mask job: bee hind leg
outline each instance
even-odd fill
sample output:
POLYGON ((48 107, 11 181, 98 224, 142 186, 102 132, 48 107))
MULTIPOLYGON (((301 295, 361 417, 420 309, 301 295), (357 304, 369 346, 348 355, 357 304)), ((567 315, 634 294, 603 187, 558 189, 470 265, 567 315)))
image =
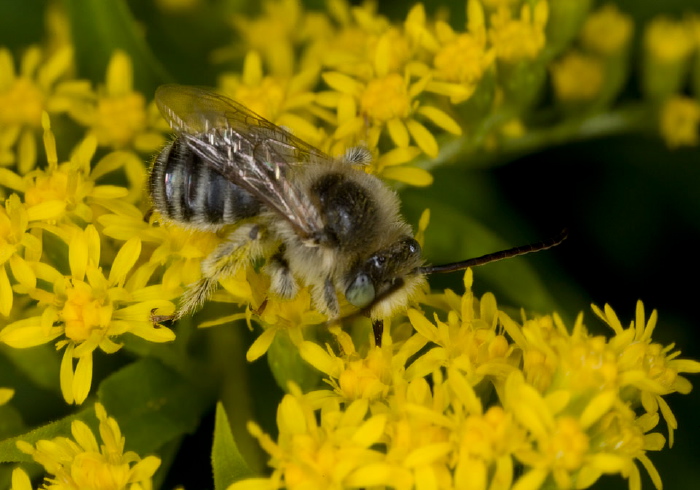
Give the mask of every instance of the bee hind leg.
POLYGON ((223 243, 211 252, 207 258, 202 261, 201 268, 203 277, 196 282, 188 285, 180 300, 180 306, 173 319, 178 319, 198 309, 215 291, 220 278, 234 275, 242 265, 262 255, 263 230, 259 224, 250 223, 241 225, 232 232, 223 243))

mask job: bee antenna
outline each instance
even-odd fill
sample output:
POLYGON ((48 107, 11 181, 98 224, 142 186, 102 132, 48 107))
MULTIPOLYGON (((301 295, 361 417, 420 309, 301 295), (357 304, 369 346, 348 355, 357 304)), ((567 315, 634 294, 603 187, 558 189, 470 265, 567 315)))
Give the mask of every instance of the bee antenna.
POLYGON ((501 260, 544 250, 554 247, 562 243, 568 237, 568 229, 563 229, 559 234, 547 240, 484 255, 483 256, 462 261, 442 265, 418 267, 415 272, 422 274, 443 273, 453 272, 466 269, 470 267, 474 267, 501 260))

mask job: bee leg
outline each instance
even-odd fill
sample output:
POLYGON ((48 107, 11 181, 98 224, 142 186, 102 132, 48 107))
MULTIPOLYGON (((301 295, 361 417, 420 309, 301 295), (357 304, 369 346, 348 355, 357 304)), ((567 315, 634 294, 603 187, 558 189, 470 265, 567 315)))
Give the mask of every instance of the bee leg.
POLYGON ((327 310, 327 313, 332 317, 338 317, 340 312, 338 300, 333 282, 330 278, 327 278, 324 283, 323 288, 323 302, 327 310))
POLYGON ((226 241, 220 244, 201 264, 202 278, 196 282, 187 286, 185 291, 180 300, 180 307, 174 318, 178 319, 198 309, 214 292, 220 278, 235 274, 242 265, 262 254, 262 246, 260 242, 263 234, 259 224, 243 224, 235 230, 228 236, 226 241))
POLYGON ((204 277, 211 278, 216 281, 221 277, 229 276, 235 274, 241 266, 262 255, 262 248, 261 243, 263 234, 260 225, 251 223, 242 225, 234 230, 227 238, 225 242, 221 243, 202 263, 201 268, 204 277))
POLYGON ((263 270, 270 276, 271 281, 270 290, 276 295, 283 299, 290 299, 297 295, 298 289, 298 285, 290 270, 288 262, 284 254, 285 250, 284 244, 279 249, 268 261, 263 270))
POLYGON ((177 320, 197 310, 213 293, 216 288, 218 282, 218 278, 209 278, 205 277, 194 283, 188 285, 179 302, 179 307, 172 320, 177 320))

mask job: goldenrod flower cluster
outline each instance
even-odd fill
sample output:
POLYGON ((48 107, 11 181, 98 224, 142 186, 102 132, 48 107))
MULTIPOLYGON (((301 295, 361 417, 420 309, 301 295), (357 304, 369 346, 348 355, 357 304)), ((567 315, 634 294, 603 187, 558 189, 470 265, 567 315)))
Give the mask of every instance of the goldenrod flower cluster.
POLYGON ((250 429, 270 456, 271 478, 237 482, 228 489, 384 487, 401 488, 587 488, 605 474, 619 474, 628 479, 630 488, 640 488, 640 463, 659 489, 662 482, 646 452, 661 450, 667 441, 656 426, 663 416, 671 444, 676 421, 661 395, 691 390, 688 381, 678 373, 699 371, 700 363, 676 359, 678 354, 650 340, 657 321, 655 310, 647 320, 642 303, 638 302, 635 320, 625 329, 609 306, 593 310, 614 331, 611 338, 588 333, 581 316, 568 328, 557 314, 516 320, 500 309, 491 293, 477 300, 471 290, 472 274, 465 275, 465 292, 461 297, 450 291, 427 297, 425 303, 448 313, 442 314, 410 310, 407 316, 414 331, 393 344, 370 348, 359 354, 347 333, 337 331, 337 348, 305 342, 300 349, 302 357, 325 375, 330 388, 304 394, 294 386, 279 406, 277 442, 252 423, 250 429))
MULTIPOLYGON (((569 325, 556 313, 514 313, 489 293, 475 297, 471 270, 465 274, 464 292, 421 290, 405 313, 387 321, 382 346, 374 345, 366 320, 353 321, 352 335, 315 310, 307 284, 289 301, 268 294, 270 280, 260 263, 248 263, 246 250, 236 250, 212 300, 230 305, 226 314, 210 314, 195 329, 190 319, 162 326, 177 310, 177 298, 202 277, 202 262, 226 239, 222 234, 182 228, 153 213, 146 189, 149 162, 167 140, 170 131, 152 99, 157 83, 169 81, 161 67, 149 67, 147 38, 122 2, 107 0, 85 9, 117 27, 94 38, 95 51, 80 44, 90 26, 75 2, 51 2, 45 14, 46 42, 15 50, 0 46, 0 344, 20 375, 1 378, 0 403, 8 412, 32 395, 48 401, 33 413, 8 415, 0 444, 0 460, 28 466, 12 470, 12 489, 31 490, 32 459, 47 473, 41 489, 147 490, 160 484, 182 437, 196 427, 217 398, 232 401, 234 389, 250 391, 227 411, 256 419, 255 398, 271 390, 231 375, 223 330, 248 327, 256 336, 244 347, 232 342, 250 363, 267 355, 278 383, 286 393, 279 403, 275 431, 259 420, 248 422, 248 435, 217 419, 212 459, 216 488, 438 488, 487 489, 588 488, 605 475, 621 475, 633 490, 641 488, 641 465, 659 490, 662 481, 647 453, 672 444, 678 424, 664 396, 691 391, 690 382, 680 374, 700 372, 700 364, 651 339, 658 317, 638 303, 634 320, 625 328, 610 306, 592 310, 612 331, 610 337, 589 333, 581 314, 569 325), (105 67, 100 77, 87 78, 94 65, 105 67)), ((382 15, 373 1, 354 6, 342 0, 328 0, 324 11, 307 10, 296 0, 267 0, 256 15, 224 14, 202 0, 158 0, 149 8, 179 21, 203 12, 236 40, 201 56, 216 69, 215 89, 336 158, 352 147, 365 146, 374 159, 362 169, 398 187, 431 185, 433 167, 477 154, 497 155, 524 142, 537 148, 610 130, 603 117, 619 121, 618 131, 655 130, 670 148, 697 144, 700 121, 700 17, 658 18, 643 27, 642 97, 633 108, 615 105, 631 73, 632 18, 611 5, 592 11, 588 0, 466 0, 463 26, 450 22, 445 12, 415 3, 399 21, 382 15), (536 117, 545 103, 547 118, 536 117)), ((416 237, 420 244, 431 233, 427 209, 418 223, 416 237)))

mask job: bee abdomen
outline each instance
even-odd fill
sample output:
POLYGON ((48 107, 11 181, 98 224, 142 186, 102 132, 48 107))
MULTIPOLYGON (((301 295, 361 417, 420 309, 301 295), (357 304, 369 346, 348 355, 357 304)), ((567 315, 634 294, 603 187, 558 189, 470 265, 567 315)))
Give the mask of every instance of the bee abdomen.
POLYGON ((150 177, 149 187, 155 208, 166 218, 180 223, 207 228, 234 223, 242 219, 257 216, 261 210, 261 204, 250 193, 233 183, 207 164, 180 138, 176 138, 173 142, 164 148, 155 160, 150 177))

